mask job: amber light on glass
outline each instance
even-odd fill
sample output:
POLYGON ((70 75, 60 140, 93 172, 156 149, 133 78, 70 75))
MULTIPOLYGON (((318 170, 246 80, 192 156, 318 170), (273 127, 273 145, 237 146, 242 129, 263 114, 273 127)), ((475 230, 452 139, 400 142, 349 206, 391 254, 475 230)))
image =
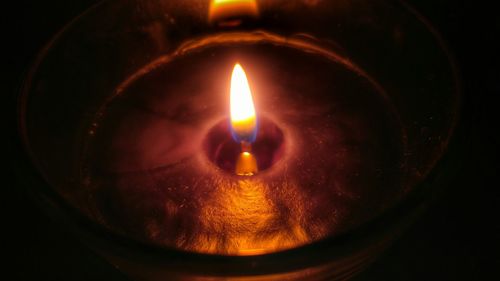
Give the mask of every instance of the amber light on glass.
POLYGON ((209 22, 221 25, 237 26, 241 21, 241 17, 257 17, 259 12, 257 4, 255 0, 213 0, 210 5, 209 16, 209 22))

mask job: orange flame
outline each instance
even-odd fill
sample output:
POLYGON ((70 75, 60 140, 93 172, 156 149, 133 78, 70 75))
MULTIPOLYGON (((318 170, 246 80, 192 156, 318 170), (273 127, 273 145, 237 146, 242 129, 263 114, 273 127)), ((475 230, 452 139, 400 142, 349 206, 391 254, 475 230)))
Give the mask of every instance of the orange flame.
POLYGON ((210 3, 209 20, 211 22, 218 22, 224 20, 229 20, 229 23, 226 23, 226 25, 232 25, 231 23, 239 24, 238 18, 247 17, 258 17, 258 8, 256 0, 212 0, 211 5, 210 3))
POLYGON ((237 141, 253 142, 256 136, 257 124, 256 112, 255 109, 251 91, 249 85, 245 72, 240 64, 236 64, 233 70, 231 82, 230 97, 230 102, 231 124, 233 131, 233 135, 237 141))

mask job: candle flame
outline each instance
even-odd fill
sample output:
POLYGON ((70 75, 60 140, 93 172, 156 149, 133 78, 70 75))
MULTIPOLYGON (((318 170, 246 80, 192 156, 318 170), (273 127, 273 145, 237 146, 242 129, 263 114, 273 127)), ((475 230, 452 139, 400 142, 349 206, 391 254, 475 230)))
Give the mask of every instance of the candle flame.
POLYGON ((241 65, 237 63, 234 68, 232 74, 230 93, 230 102, 231 124, 233 136, 237 142, 252 142, 255 140, 257 129, 257 119, 251 91, 249 85, 246 74, 241 65))
POLYGON ((238 19, 241 19, 243 17, 258 17, 258 8, 256 0, 212 0, 210 5, 209 16, 209 22, 218 22, 223 25, 239 25, 238 19), (225 24, 220 21, 225 21, 229 19, 229 21, 225 24))

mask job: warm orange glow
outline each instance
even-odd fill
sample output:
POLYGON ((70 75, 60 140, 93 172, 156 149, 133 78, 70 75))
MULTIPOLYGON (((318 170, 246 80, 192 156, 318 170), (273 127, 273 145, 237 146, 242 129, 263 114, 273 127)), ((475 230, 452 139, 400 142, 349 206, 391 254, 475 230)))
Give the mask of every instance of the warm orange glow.
POLYGON ((226 19, 231 20, 236 20, 243 17, 254 17, 258 16, 258 9, 257 5, 256 0, 212 0, 210 7, 209 18, 210 22, 215 22, 226 19))
POLYGON ((249 152, 242 152, 239 156, 237 160, 236 167, 236 174, 242 176, 250 176, 255 175, 258 171, 258 167, 257 162, 254 156, 249 152))
POLYGON ((255 136, 257 125, 257 121, 256 114, 251 91, 249 85, 246 74, 240 64, 236 64, 232 74, 230 94, 230 103, 231 123, 234 134, 239 141, 246 141, 251 142, 255 136))
POLYGON ((292 202, 292 208, 284 215, 280 211, 283 207, 279 201, 275 201, 274 197, 270 197, 268 192, 271 186, 258 180, 247 179, 237 181, 227 182, 221 181, 219 188, 212 198, 204 204, 200 214, 200 228, 205 230, 190 241, 191 250, 207 253, 220 253, 236 255, 257 255, 295 247, 306 244, 311 240, 310 233, 305 230, 305 222, 301 221, 303 209, 301 200, 292 202))

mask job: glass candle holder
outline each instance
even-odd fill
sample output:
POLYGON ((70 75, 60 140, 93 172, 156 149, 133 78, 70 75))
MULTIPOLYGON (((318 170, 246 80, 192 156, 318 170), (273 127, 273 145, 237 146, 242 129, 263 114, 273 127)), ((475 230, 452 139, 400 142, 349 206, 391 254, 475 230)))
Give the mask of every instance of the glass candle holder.
POLYGON ((341 280, 345 280, 367 266, 422 210, 433 189, 423 186, 446 150, 456 125, 460 100, 454 66, 441 40, 424 20, 401 1, 203 1, 127 0, 102 2, 81 15, 60 32, 41 53, 27 79, 20 98, 20 130, 27 152, 41 180, 33 190, 51 201, 49 208, 94 250, 136 280, 341 280), (255 106, 255 125, 241 144, 230 120, 231 71, 236 63, 244 67, 255 106), (240 153, 251 155, 251 168, 237 168, 247 163, 240 153), (241 169, 251 169, 251 173, 237 173, 241 169))

